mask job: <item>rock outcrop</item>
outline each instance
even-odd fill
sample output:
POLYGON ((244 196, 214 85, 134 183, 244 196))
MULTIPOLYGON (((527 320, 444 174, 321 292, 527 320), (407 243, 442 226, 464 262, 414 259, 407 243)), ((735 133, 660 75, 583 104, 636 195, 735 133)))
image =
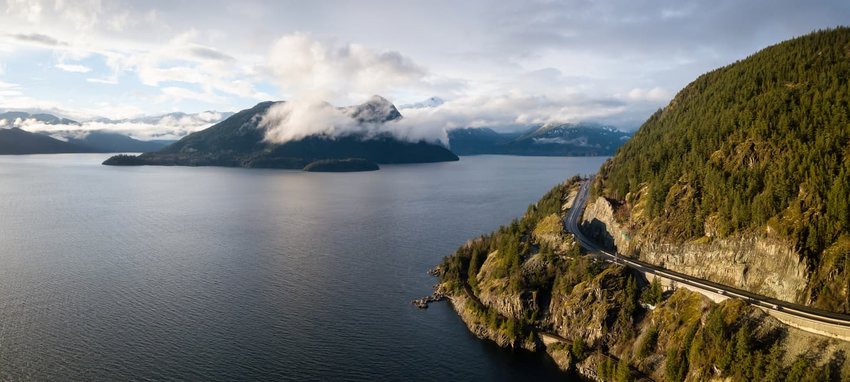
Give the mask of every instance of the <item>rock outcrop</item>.
MULTIPOLYGON (((564 207, 577 184, 568 182, 553 189, 521 219, 493 233, 468 242, 436 269, 441 280, 436 291, 445 294, 471 332, 502 347, 546 351, 560 368, 577 372, 595 381, 628 380, 666 380, 689 381, 716 380, 840 380, 850 378, 850 363, 845 362, 844 354, 850 354, 850 343, 808 333, 783 324, 763 311, 740 300, 730 299, 717 303, 698 293, 684 288, 668 290, 655 294, 642 275, 620 265, 612 265, 580 254, 574 241, 552 223, 570 211, 564 207)), ((718 278, 724 275, 732 282, 778 295, 794 293, 793 285, 803 272, 795 264, 766 264, 754 258, 759 251, 769 251, 775 259, 784 247, 764 240, 743 241, 737 248, 721 241, 689 244, 692 252, 717 248, 711 259, 730 257, 729 263, 744 262, 749 268, 764 267, 789 279, 767 277, 754 269, 743 270, 716 264, 702 263, 706 258, 675 251, 675 247, 653 247, 623 235, 624 245, 649 260, 664 261, 666 266, 718 278)), ((589 210, 585 220, 602 222, 615 233, 628 232, 614 220, 617 210, 603 199, 598 199, 589 210)), ((793 259, 793 250, 782 255, 793 259)))
POLYGON ((808 280, 807 270, 799 255, 790 244, 774 239, 752 235, 739 235, 722 239, 710 239, 688 242, 681 244, 667 244, 659 237, 646 237, 640 231, 633 235, 614 218, 614 209, 609 201, 601 197, 588 205, 583 218, 583 228, 590 235, 622 253, 638 258, 643 261, 683 273, 788 301, 805 303, 805 290, 808 280))

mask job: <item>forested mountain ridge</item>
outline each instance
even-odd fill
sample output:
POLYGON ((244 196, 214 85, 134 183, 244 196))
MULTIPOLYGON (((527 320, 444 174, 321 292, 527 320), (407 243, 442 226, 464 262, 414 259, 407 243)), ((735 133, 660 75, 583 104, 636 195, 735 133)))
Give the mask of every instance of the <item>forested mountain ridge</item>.
MULTIPOLYGON (((641 250, 651 240, 674 244, 701 243, 748 237, 768 238, 792 246, 806 270, 805 285, 799 287, 798 301, 834 311, 850 311, 850 131, 850 28, 842 27, 816 32, 769 47, 745 59, 702 75, 677 94, 669 105, 655 113, 601 170, 594 188, 594 194, 606 197, 613 207, 616 222, 623 230, 619 236, 635 239, 627 250, 644 257, 641 250)), ((742 272, 745 277, 748 269, 745 264, 742 272)))
POLYGON ((16 127, 5 129, 0 128, 0 155, 48 154, 69 153, 81 153, 94 152, 91 148, 67 142, 61 141, 45 135, 29 132, 16 127))
POLYGON ((448 131, 449 143, 452 150, 459 155, 497 154, 506 155, 539 156, 605 156, 613 154, 616 149, 629 139, 630 133, 609 126, 587 122, 577 123, 553 124, 531 126, 526 132, 506 133, 500 133, 488 128, 463 128, 448 131))

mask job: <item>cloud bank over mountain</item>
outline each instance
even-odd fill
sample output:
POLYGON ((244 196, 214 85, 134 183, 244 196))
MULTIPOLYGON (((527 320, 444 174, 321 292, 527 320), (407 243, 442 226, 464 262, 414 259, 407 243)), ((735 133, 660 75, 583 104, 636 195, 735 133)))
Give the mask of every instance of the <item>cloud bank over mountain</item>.
POLYGON ((356 104, 377 93, 399 105, 414 104, 434 95, 446 101, 444 105, 405 113, 405 119, 443 126, 484 125, 506 126, 528 122, 569 122, 590 119, 629 128, 636 127, 697 75, 743 57, 765 46, 818 29, 846 23, 850 2, 833 0, 802 6, 792 0, 718 1, 643 2, 527 1, 402 2, 381 0, 365 5, 342 1, 171 2, 14 0, 0 5, 0 22, 7 32, 0 34, 0 109, 50 109, 84 117, 105 116, 115 120, 180 111, 220 110, 233 112, 265 100, 323 99, 335 105, 356 104))
POLYGON ((0 128, 8 128, 17 127, 30 132, 41 132, 59 136, 70 133, 79 135, 94 131, 104 131, 121 133, 142 140, 176 140, 193 132, 201 130, 218 122, 232 114, 212 111, 191 114, 175 113, 164 115, 119 120, 99 119, 79 122, 75 121, 52 122, 30 116, 10 118, 0 114, 0 128))

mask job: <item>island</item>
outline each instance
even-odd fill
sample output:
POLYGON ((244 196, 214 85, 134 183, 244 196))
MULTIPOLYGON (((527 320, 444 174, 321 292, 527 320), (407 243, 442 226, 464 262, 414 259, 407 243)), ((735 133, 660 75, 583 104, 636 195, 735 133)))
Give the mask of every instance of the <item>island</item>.
POLYGON ((107 165, 211 166, 258 168, 293 169, 313 171, 353 171, 376 170, 377 164, 428 163, 460 160, 455 154, 438 142, 398 138, 393 129, 402 116, 392 103, 380 96, 374 96, 363 104, 336 109, 354 129, 333 134, 325 133, 308 134, 302 137, 280 141, 270 135, 270 126, 263 120, 277 108, 284 106, 285 102, 262 102, 249 109, 243 110, 208 128, 191 134, 158 151, 142 154, 134 158, 118 157, 109 158, 102 164, 107 165))
POLYGON ((379 166, 375 163, 365 159, 359 158, 350 158, 346 159, 331 159, 314 161, 304 167, 303 170, 307 172, 348 172, 371 171, 375 171, 379 170, 379 166))

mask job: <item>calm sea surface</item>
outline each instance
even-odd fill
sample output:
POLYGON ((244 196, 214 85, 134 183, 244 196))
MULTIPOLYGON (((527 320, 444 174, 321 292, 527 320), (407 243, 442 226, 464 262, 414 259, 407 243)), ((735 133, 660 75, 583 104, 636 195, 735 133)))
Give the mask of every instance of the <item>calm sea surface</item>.
POLYGON ((520 214, 556 183, 578 173, 594 173, 605 158, 548 158, 489 156, 465 157, 454 163, 384 166, 380 172, 325 175, 293 171, 171 167, 101 167, 106 155, 0 156, 0 380, 517 380, 566 378, 545 355, 504 350, 471 335, 447 303, 435 303, 426 312, 415 309, 409 301, 430 293, 435 280, 425 272, 469 238, 494 229, 520 214))

